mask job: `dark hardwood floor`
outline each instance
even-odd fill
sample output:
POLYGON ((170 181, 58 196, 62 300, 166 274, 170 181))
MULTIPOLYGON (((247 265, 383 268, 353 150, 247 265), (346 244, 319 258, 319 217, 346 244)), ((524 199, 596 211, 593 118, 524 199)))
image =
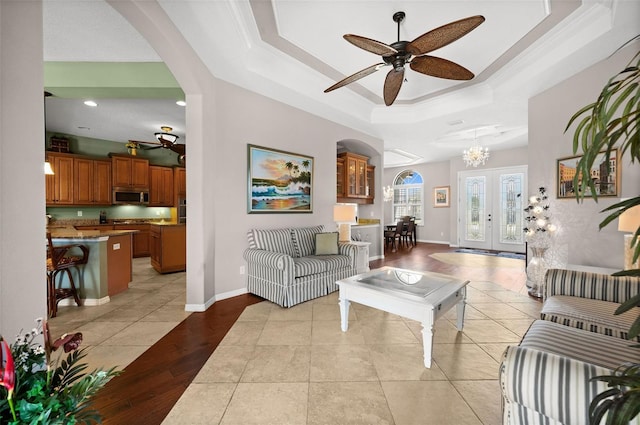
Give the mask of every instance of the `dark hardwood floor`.
POLYGON ((93 407, 101 413, 104 424, 160 424, 180 397, 240 315, 246 306, 263 301, 262 297, 246 294, 217 302, 205 312, 192 314, 134 361, 126 367, 124 373, 110 381, 95 397, 93 407))
MULTIPOLYGON (((263 301, 260 297, 246 294, 217 302, 205 312, 192 314, 128 366, 121 375, 111 380, 97 395, 93 405, 103 416, 105 424, 160 424, 186 389, 240 315, 246 306, 263 301)), ((502 269, 460 267, 446 264, 428 256, 433 253, 455 251, 446 245, 418 243, 415 247, 400 247, 397 252, 385 252, 385 258, 370 262, 371 269, 385 265, 416 270, 429 270, 475 280, 487 280, 506 284, 520 278, 517 273, 502 269)))

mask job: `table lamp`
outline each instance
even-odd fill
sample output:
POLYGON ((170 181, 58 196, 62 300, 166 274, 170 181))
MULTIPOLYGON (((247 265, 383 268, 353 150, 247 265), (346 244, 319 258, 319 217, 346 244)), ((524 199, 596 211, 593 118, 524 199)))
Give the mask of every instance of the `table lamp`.
POLYGON ((334 222, 338 223, 339 235, 339 242, 351 242, 351 225, 357 223, 357 204, 336 204, 334 207, 334 222))
MULTIPOLYGON (((633 258, 633 250, 631 246, 633 235, 640 226, 640 206, 636 206, 627 210, 619 216, 618 231, 627 232, 624 236, 624 269, 627 270, 640 268, 640 259, 634 263, 632 262, 633 258)), ((635 243, 640 243, 640 239, 635 243)))

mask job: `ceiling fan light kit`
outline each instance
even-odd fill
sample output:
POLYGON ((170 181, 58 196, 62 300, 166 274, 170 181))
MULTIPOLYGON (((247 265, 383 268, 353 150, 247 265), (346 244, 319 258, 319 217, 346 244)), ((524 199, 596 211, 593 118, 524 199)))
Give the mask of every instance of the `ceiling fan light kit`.
POLYGON ((158 141, 159 142, 154 142, 129 140, 128 148, 130 143, 140 147, 147 145, 155 145, 152 147, 144 148, 148 150, 162 148, 169 149, 178 154, 178 163, 184 166, 186 157, 186 146, 183 144, 177 144, 176 141, 180 137, 170 132, 174 129, 169 126, 162 126, 161 128, 162 132, 153 133, 158 141))
POLYGON ((426 54, 449 44, 467 34, 485 21, 483 16, 478 15, 458 20, 429 31, 410 42, 400 40, 400 24, 406 15, 401 10, 393 14, 393 20, 398 26, 398 40, 390 45, 368 38, 351 34, 344 35, 345 40, 358 47, 369 52, 382 56, 383 63, 373 65, 347 77, 328 88, 323 92, 327 93, 356 81, 377 71, 383 67, 389 65, 393 67, 386 76, 383 92, 383 97, 386 105, 390 107, 396 99, 404 80, 404 67, 407 63, 412 70, 427 75, 440 78, 456 80, 470 80, 475 76, 471 71, 451 61, 426 54))
POLYGON ((171 131, 173 130, 172 127, 168 126, 162 126, 160 127, 162 131, 163 132, 158 132, 154 133, 155 136, 157 140, 162 144, 163 140, 168 142, 171 143, 175 143, 175 142, 179 137, 179 136, 172 134, 171 131))

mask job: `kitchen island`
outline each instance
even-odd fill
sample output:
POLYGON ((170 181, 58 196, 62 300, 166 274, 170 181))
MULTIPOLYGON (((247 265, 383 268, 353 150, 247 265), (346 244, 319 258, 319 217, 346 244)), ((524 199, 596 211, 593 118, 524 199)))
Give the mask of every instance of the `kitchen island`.
MULTIPOLYGON (((89 256, 87 264, 79 268, 79 276, 73 275, 80 297, 85 305, 101 305, 110 301, 110 297, 126 290, 132 279, 132 236, 137 230, 77 230, 72 227, 65 227, 61 228, 49 227, 54 245, 82 244, 89 248, 89 256)), ((69 286, 67 277, 62 275, 62 287, 69 286)), ((74 303, 72 299, 61 300, 61 305, 74 303)))
POLYGON ((162 223, 152 223, 150 233, 151 240, 150 244, 151 258, 151 266, 159 273, 166 273, 177 272, 186 270, 186 224, 162 223))

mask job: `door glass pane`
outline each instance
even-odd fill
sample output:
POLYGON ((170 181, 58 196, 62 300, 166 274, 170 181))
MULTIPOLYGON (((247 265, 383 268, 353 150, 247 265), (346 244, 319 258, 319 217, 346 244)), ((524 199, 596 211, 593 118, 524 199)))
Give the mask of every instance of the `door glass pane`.
POLYGON ((486 214, 486 176, 479 176, 477 177, 467 177, 465 182, 466 192, 466 218, 465 239, 476 241, 486 241, 486 221, 484 218, 486 214))
POLYGON ((523 199, 522 201, 524 174, 520 173, 508 174, 500 175, 500 226, 499 235, 500 243, 515 244, 520 244, 524 243, 523 237, 523 199))

